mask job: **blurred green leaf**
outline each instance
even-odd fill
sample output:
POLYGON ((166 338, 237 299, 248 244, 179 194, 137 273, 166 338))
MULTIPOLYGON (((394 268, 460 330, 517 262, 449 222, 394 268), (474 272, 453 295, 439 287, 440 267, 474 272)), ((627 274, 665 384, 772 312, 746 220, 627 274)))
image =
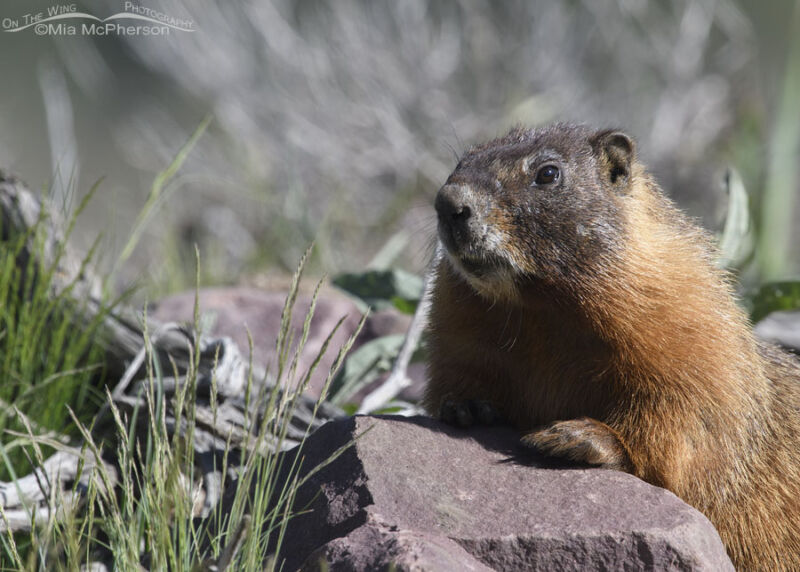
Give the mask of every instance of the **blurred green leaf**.
POLYGON ((767 316, 770 312, 781 310, 791 310, 800 309, 800 281, 786 281, 763 284, 751 299, 752 306, 751 313, 751 318, 754 324, 767 316))
POLYGON ((423 289, 423 281, 421 277, 400 269, 372 270, 361 273, 347 273, 336 276, 333 280, 333 284, 355 297, 360 302, 361 310, 365 311, 368 306, 377 311, 393 308, 407 314, 413 314, 422 295, 423 289))
POLYGON ((749 209, 749 198, 741 177, 735 169, 729 169, 726 178, 727 193, 729 197, 727 215, 723 231, 719 242, 720 254, 717 264, 722 268, 736 267, 742 264, 752 252, 753 248, 751 229, 751 219, 749 209))
POLYGON ((393 406, 378 409, 371 414, 380 415, 390 415, 398 413, 403 411, 407 408, 401 405, 393 406))
POLYGON ((356 414, 358 410, 358 403, 345 403, 340 405, 340 407, 346 416, 352 416, 356 414))
POLYGON ((334 379, 332 383, 330 392, 331 396, 330 401, 337 405, 345 402, 361 389, 372 381, 379 375, 390 370, 395 359, 405 338, 404 334, 395 334, 372 340, 351 353, 334 379))
POLYGON ((396 309, 405 314, 413 315, 416 310, 419 301, 411 301, 396 297, 392 298, 392 303, 396 309))

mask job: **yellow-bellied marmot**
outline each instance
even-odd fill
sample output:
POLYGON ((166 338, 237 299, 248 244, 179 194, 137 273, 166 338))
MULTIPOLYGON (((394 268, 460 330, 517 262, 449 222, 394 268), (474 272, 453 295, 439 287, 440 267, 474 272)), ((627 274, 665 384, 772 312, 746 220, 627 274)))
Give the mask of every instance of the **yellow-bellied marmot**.
POLYGON ((487 414, 486 403, 526 433, 523 441, 544 453, 629 472, 653 484, 667 488, 704 513, 715 524, 735 565, 741 569, 800 570, 800 363, 787 353, 754 338, 747 318, 734 299, 728 276, 715 266, 715 250, 708 236, 676 209, 636 158, 633 141, 624 133, 560 124, 535 130, 519 130, 468 151, 436 196, 440 240, 447 251, 437 265, 430 316, 430 381, 425 398, 427 410, 464 425, 487 414))

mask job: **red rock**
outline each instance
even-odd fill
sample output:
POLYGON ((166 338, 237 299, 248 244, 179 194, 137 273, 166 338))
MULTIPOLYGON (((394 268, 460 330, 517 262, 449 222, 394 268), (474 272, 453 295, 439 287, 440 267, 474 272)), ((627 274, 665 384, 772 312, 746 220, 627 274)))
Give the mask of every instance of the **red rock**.
POLYGON ((399 570, 729 570, 733 569, 717 532, 704 516, 667 491, 620 472, 568 466, 535 456, 519 447, 517 432, 505 427, 479 428, 466 431, 448 427, 428 418, 358 417, 331 422, 316 432, 303 446, 304 466, 309 470, 356 436, 370 429, 345 453, 310 479, 299 493, 296 506, 310 506, 312 512, 291 520, 280 555, 286 570, 317 570, 322 558, 331 570, 381 570, 393 562, 399 570))

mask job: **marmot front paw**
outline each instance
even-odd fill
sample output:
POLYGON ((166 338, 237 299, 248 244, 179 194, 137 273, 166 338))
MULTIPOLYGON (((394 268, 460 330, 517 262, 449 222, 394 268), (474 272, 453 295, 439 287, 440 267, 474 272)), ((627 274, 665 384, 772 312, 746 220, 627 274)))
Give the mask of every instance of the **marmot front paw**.
POLYGON ((502 418, 489 401, 467 399, 458 401, 450 399, 446 399, 442 401, 439 412, 439 419, 448 424, 463 427, 470 427, 476 425, 491 425, 499 423, 502 418))
POLYGON ((525 435, 522 439, 522 444, 547 455, 611 469, 634 473, 634 468, 627 449, 615 431, 606 424, 590 418, 586 417, 572 420, 554 422, 543 429, 525 435))

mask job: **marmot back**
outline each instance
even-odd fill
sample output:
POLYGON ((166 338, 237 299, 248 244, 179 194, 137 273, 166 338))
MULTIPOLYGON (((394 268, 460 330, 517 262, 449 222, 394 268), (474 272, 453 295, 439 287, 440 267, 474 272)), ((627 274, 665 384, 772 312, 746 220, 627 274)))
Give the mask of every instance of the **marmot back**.
POLYGON ((561 124, 540 129, 518 130, 467 152, 436 197, 440 239, 446 251, 438 265, 431 306, 429 382, 424 403, 430 412, 466 424, 487 404, 526 433, 523 442, 546 453, 624 471, 671 490, 714 522, 736 566, 742 569, 800 570, 800 362, 787 353, 754 338, 747 317, 738 306, 727 274, 716 268, 713 241, 670 202, 635 157, 634 142, 623 133, 561 124))

